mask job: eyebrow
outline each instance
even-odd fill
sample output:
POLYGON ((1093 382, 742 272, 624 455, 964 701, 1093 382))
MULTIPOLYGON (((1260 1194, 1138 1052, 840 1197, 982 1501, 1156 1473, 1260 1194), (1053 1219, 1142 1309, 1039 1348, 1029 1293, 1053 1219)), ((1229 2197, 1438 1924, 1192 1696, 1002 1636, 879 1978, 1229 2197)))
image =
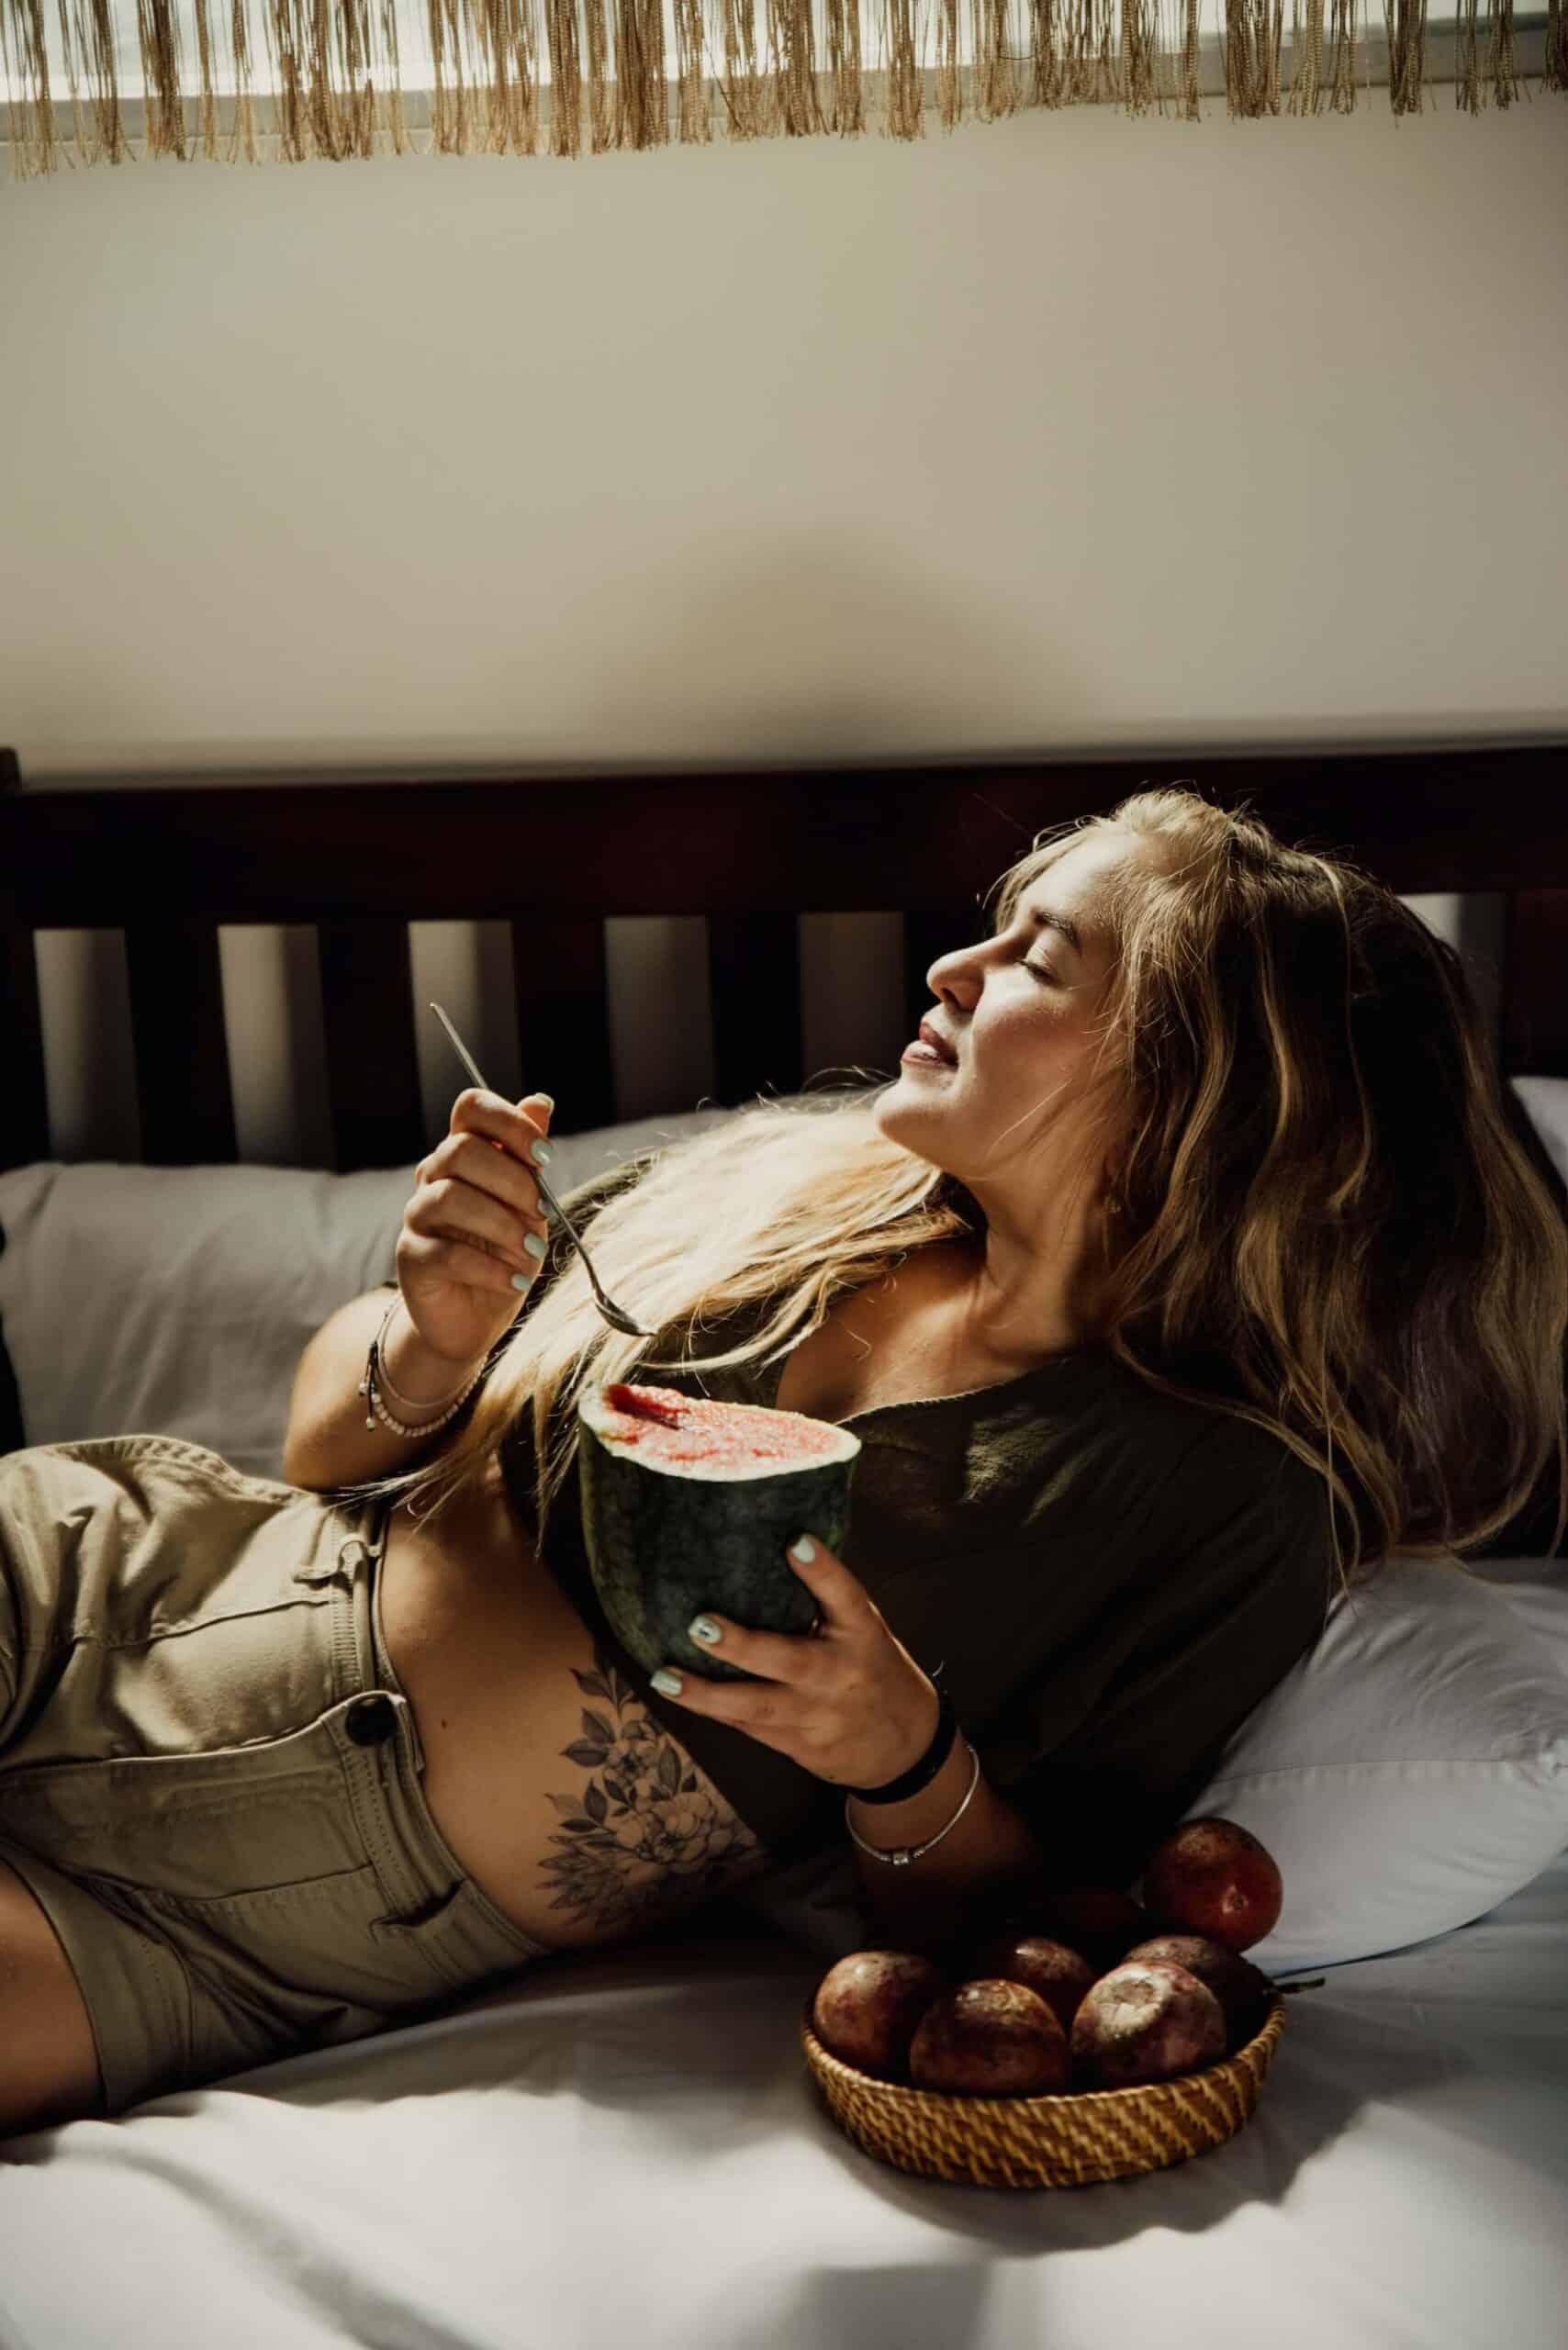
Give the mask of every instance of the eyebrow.
POLYGON ((1056 929, 1066 938, 1075 952, 1081 957, 1084 951, 1079 928, 1070 918, 1046 908, 1033 907, 1025 910, 1025 917, 1038 929, 1048 927, 1056 929))

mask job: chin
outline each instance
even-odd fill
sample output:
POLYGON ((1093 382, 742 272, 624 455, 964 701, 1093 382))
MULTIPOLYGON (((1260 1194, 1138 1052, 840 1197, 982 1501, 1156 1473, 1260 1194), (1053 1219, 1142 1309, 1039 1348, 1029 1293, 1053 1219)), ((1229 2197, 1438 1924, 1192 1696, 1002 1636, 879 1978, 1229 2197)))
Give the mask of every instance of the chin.
POLYGON ((922 1148, 918 1138, 924 1126, 926 1105, 918 1098, 915 1087, 893 1086, 879 1095, 871 1109, 871 1124, 878 1132, 934 1165, 942 1164, 922 1148))
POLYGON ((879 1092, 871 1107, 871 1122, 876 1128, 894 1139, 902 1139, 901 1127, 918 1125, 918 1113, 924 1105, 920 1101, 917 1087, 903 1082, 904 1072, 901 1069, 900 1080, 879 1092))

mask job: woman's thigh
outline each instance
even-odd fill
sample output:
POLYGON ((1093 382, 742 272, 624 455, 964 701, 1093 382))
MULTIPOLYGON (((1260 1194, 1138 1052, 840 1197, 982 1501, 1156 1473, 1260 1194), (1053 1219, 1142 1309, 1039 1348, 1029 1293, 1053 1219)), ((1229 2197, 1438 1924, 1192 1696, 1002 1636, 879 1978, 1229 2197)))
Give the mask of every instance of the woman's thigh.
POLYGON ((105 2098, 92 2023, 72 1964, 45 1909, 13 1866, 0 1858, 0 2135, 8 2135, 104 2111, 105 2098))

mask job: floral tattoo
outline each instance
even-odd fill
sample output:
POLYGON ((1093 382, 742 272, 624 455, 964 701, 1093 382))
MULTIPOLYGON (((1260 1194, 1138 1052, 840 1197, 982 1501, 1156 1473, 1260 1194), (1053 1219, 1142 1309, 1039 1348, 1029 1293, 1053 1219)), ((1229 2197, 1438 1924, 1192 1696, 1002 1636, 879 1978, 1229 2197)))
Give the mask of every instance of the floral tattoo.
POLYGON ((647 1712, 636 1692, 596 1644, 594 1672, 570 1669, 585 1697, 603 1703, 585 1706, 580 1718, 583 1735, 561 1750, 563 1757, 593 1774, 581 1794, 549 1794, 562 1822, 549 1841, 561 1849, 542 1868, 559 1888, 551 1908, 571 1910, 608 1938, 634 1931, 674 1911, 692 1907, 767 1863, 765 1847, 693 1765, 682 1748, 647 1712))

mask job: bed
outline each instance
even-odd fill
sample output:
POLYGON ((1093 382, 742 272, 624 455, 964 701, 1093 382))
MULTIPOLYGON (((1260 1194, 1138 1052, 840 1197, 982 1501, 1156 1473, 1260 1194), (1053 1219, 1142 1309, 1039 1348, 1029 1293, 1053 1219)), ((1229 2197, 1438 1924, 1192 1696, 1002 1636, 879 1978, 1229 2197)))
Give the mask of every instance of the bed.
MULTIPOLYGON (((95 2350, 101 2344, 474 2350, 632 2341, 698 2350, 950 2350, 1053 2342, 1113 2350, 1150 2332, 1175 2349, 1558 2350, 1568 2277, 1568 1587, 1544 1491, 1464 1577, 1411 1561, 1262 1707, 1196 1804, 1254 1826, 1285 1867, 1287 1915, 1253 1957, 1298 1990, 1255 2117, 1223 2147, 1149 2175, 1062 2190, 1009 2191, 914 2177, 877 2161, 839 2132, 812 2085, 798 2038, 802 2003, 830 1959, 869 1940, 843 1853, 825 1852, 637 1944, 543 1962, 502 1989, 375 2040, 306 2053, 132 2110, 0 2142, 0 2350, 95 2350)), ((798 914, 893 907, 903 914, 905 1025, 888 1040, 887 1073, 924 1005, 930 961, 977 934, 981 896, 1035 832, 1156 780, 1188 780, 1300 845, 1348 855, 1398 890, 1499 893, 1498 1048, 1505 1107, 1561 1213, 1568 1197, 1568 745, 1512 749, 1204 759, 1154 776, 1146 764, 1009 762, 204 788, 28 789, 0 753, 0 1449, 145 1428, 189 1437, 274 1477, 297 1353, 334 1306, 389 1274, 399 1214, 431 1136, 419 1103, 407 927, 409 919, 510 919, 519 1004, 555 1039, 553 1056, 560 1189, 766 1091, 802 1092, 798 914), (225 1040, 218 924, 316 925, 334 1157, 324 1168, 240 1165, 225 1040), (34 934, 48 927, 124 928, 142 1162, 69 1164, 51 1155, 34 934), (607 914, 706 914, 715 1050, 712 1093, 635 1122, 617 1116, 603 923, 607 914)))

